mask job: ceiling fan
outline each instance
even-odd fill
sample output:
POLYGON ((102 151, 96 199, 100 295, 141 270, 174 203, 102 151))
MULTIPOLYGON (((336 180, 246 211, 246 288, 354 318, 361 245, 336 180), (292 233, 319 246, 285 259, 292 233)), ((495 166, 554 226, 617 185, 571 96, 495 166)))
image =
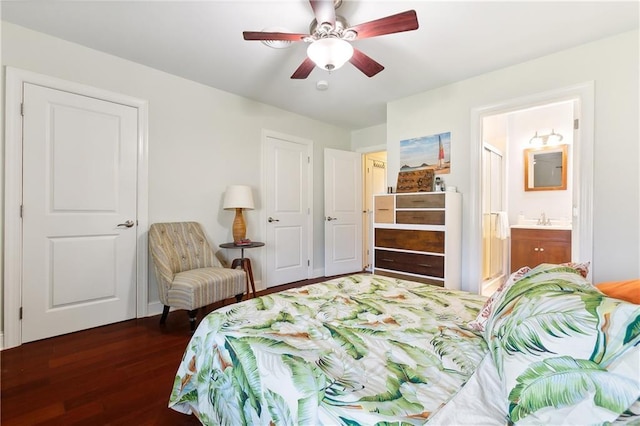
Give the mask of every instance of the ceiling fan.
POLYGON ((336 9, 342 4, 342 0, 309 0, 315 16, 310 26, 310 34, 261 31, 243 31, 244 40, 297 42, 302 41, 310 44, 307 50, 307 57, 291 76, 292 79, 304 79, 308 77, 315 66, 331 71, 338 68, 348 61, 370 78, 384 69, 382 65, 351 45, 350 41, 407 31, 415 30, 419 27, 415 10, 414 9, 350 27, 343 17, 336 14, 336 9))

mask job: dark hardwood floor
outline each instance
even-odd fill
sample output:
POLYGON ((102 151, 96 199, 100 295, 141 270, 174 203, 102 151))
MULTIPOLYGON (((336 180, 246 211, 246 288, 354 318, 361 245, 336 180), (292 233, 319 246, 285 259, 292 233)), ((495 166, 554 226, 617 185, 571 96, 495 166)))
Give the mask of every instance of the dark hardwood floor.
MULTIPOLYGON (((131 320, 25 344, 1 352, 0 422, 3 426, 28 425, 199 425, 198 420, 193 416, 181 414, 167 407, 175 373, 185 348, 191 336, 186 311, 176 311, 169 314, 166 324, 159 326, 159 316, 131 320)), ((328 278, 321 278, 293 283, 263 291, 260 295, 322 281, 328 278)), ((208 311, 219 308, 222 304, 208 306, 208 311)))

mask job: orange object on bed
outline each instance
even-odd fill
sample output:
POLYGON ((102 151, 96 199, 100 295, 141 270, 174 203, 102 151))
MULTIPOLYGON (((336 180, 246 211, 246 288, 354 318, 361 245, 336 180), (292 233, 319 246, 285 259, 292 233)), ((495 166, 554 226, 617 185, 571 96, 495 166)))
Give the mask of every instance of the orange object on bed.
POLYGON ((596 288, 605 294, 611 297, 627 301, 636 304, 640 304, 640 279, 633 279, 631 280, 617 281, 603 282, 596 285, 596 288))

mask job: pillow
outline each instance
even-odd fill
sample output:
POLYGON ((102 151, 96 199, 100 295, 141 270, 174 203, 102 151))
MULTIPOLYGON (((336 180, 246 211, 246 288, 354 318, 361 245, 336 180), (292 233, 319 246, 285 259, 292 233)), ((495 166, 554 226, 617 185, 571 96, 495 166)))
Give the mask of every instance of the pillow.
POLYGON ((567 263, 562 263, 558 265, 560 266, 567 267, 573 269, 584 278, 587 278, 588 274, 589 274, 590 262, 578 263, 580 262, 565 262, 567 263))
POLYGON ((528 272, 532 269, 527 266, 521 268, 517 271, 511 274, 507 280, 499 286, 499 287, 486 301, 475 320, 468 323, 471 328, 477 331, 484 331, 486 322, 492 311, 495 301, 502 292, 509 288, 514 283, 524 276, 528 272))
POLYGON ((494 307, 495 301, 503 292, 507 290, 516 282, 525 276, 536 274, 542 274, 563 271, 569 273, 578 274, 584 278, 588 277, 590 261, 585 263, 565 263, 556 265, 554 264, 541 264, 532 270, 530 267, 526 266, 511 274, 509 278, 493 293, 485 303, 475 320, 469 322, 468 326, 477 331, 484 331, 486 322, 494 307))
POLYGON ((605 282, 597 284, 596 288, 608 296, 636 304, 640 304, 640 279, 635 279, 633 280, 617 281, 605 282))
POLYGON ((597 290, 578 273, 567 273, 566 266, 541 266, 531 270, 498 296, 485 326, 484 336, 509 400, 509 420, 518 424, 598 424, 614 421, 640 398, 640 370, 637 363, 640 358, 640 306, 608 297, 597 290))

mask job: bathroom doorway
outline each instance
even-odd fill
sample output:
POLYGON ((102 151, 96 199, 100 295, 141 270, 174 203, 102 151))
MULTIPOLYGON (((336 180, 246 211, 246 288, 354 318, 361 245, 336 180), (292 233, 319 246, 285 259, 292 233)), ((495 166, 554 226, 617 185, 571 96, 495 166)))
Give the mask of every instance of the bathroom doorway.
POLYGON ((481 194, 481 251, 481 294, 489 296, 500 286, 513 271, 509 271, 510 242, 510 231, 512 226, 525 226, 522 224, 535 224, 542 216, 556 223, 566 224, 572 231, 572 260, 578 260, 580 236, 575 232, 576 228, 573 224, 577 204, 575 191, 580 187, 574 154, 580 150, 579 134, 580 112, 580 100, 576 97, 516 108, 482 117, 481 126, 482 143, 481 160, 482 185, 481 194), (525 149, 547 147, 554 145, 566 145, 568 153, 567 164, 567 187, 563 190, 525 190, 525 149))

